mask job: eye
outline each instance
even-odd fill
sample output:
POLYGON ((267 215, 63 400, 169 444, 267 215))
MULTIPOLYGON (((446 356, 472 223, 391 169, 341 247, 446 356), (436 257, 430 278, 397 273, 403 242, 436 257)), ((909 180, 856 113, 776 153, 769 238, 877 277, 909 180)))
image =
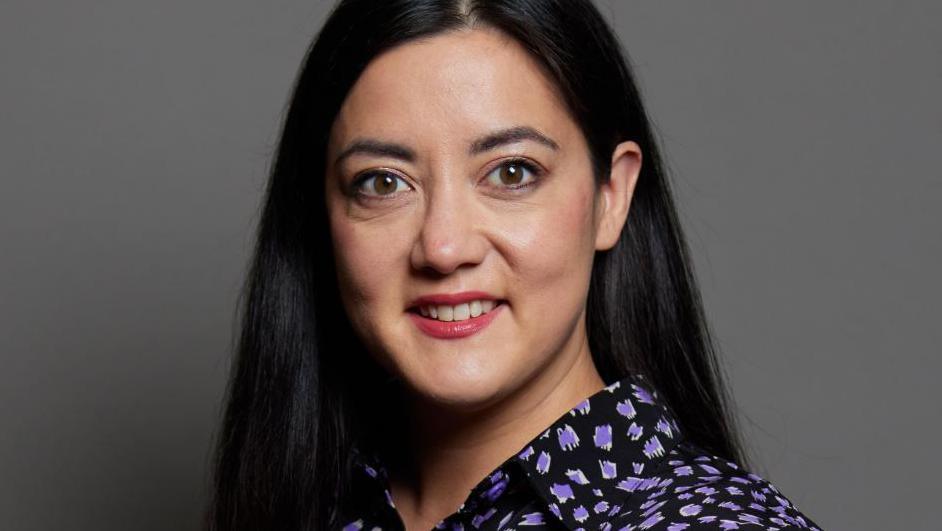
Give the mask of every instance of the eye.
POLYGON ((528 187, 536 182, 543 172, 538 166, 524 159, 510 159, 503 162, 489 173, 486 178, 490 183, 499 187, 514 189, 519 189, 528 187))
POLYGON ((383 171, 370 171, 357 178, 353 185, 353 189, 355 193, 372 198, 382 198, 396 194, 396 193, 410 190, 411 186, 402 178, 392 173, 383 171))

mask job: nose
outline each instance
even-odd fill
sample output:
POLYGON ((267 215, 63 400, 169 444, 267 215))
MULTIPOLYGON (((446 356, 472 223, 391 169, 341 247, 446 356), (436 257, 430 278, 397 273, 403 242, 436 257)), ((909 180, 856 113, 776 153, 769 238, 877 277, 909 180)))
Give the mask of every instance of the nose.
POLYGON ((450 274, 463 266, 480 264, 484 259, 487 247, 486 238, 480 233, 478 220, 474 218, 472 191, 466 187, 464 182, 450 182, 435 186, 427 196, 422 224, 412 249, 410 258, 414 268, 418 270, 433 270, 443 275, 450 274))

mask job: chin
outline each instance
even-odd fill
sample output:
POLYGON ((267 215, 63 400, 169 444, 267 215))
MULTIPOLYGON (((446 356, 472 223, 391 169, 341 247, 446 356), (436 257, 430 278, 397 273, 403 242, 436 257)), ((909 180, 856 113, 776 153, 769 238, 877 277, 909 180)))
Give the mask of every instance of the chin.
POLYGON ((507 388, 513 386, 508 377, 510 372, 501 370, 495 365, 478 370, 463 370, 459 367, 435 368, 419 375, 405 378, 412 390, 425 400, 440 407, 464 411, 473 411, 485 408, 498 401, 507 394, 507 388))

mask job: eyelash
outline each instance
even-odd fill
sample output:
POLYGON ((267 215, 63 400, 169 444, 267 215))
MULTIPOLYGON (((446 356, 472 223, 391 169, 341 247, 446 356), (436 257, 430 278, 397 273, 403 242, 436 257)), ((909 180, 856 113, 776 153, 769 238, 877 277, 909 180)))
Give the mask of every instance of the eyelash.
POLYGON ((526 184, 504 187, 515 192, 532 187, 540 183, 545 172, 541 167, 525 158, 517 157, 502 160, 498 165, 493 168, 486 174, 485 178, 501 168, 508 165, 513 165, 522 167, 532 175, 532 180, 526 184))
MULTIPOLYGON (((509 165, 519 166, 522 167, 531 174, 532 178, 528 183, 515 186, 505 186, 504 189, 512 191, 512 193, 520 193, 522 190, 530 188, 540 183, 545 172, 541 167, 525 158, 517 157, 505 159, 486 173, 485 179, 495 171, 509 165)), ((351 185, 352 195, 368 200, 374 200, 383 201, 387 199, 377 195, 364 194, 359 191, 361 187, 372 178, 380 175, 387 174, 391 175, 397 179, 405 180, 395 173, 383 170, 369 170, 356 177, 351 185)))

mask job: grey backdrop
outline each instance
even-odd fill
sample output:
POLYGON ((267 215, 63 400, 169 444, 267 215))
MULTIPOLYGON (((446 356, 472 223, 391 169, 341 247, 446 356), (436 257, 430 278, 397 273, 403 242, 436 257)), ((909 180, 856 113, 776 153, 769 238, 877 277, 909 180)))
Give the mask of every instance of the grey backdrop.
MULTIPOLYGON (((47 2, 4 0, 0 5, 0 519, 2 530, 196 530, 205 495, 209 450, 227 370, 233 313, 284 102, 302 54, 330 4, 312 1, 142 1, 47 2)), ((768 477, 826 529, 938 529, 940 398, 937 390, 940 362, 942 146, 942 9, 939 2, 628 2, 601 0, 631 57, 667 154, 705 297, 759 471, 768 477)))

